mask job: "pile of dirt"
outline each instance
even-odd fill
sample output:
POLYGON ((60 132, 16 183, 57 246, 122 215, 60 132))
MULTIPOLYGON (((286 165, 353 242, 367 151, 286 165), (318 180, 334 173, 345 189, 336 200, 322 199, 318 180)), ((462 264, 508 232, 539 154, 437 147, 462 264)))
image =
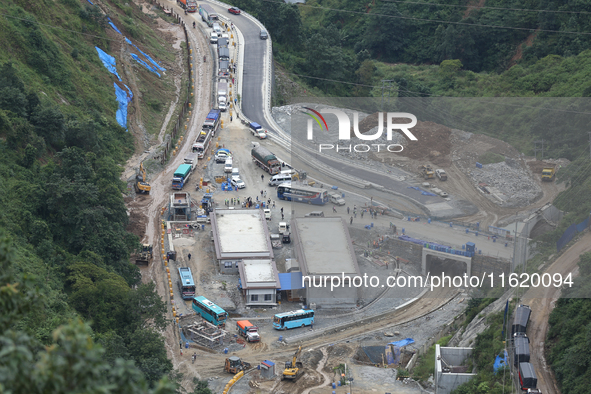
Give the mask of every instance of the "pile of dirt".
POLYGON ((299 359, 303 364, 309 368, 314 369, 316 369, 319 363, 323 356, 322 352, 318 349, 317 349, 310 352, 304 352, 300 355, 299 359))
POLYGON ((148 221, 147 216, 139 210, 130 209, 129 222, 127 228, 126 226, 126 231, 130 232, 138 236, 140 240, 144 238, 145 233, 148 221))

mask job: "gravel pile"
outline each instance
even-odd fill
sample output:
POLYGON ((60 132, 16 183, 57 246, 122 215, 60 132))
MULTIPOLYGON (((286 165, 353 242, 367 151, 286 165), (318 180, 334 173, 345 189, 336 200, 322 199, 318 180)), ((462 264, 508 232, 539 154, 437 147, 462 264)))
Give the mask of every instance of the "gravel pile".
POLYGON ((540 187, 530 176, 526 170, 521 167, 517 161, 509 160, 504 162, 484 165, 481 169, 475 168, 466 171, 477 186, 481 184, 486 184, 485 189, 492 193, 491 194, 484 194, 497 204, 506 207, 518 207, 530 205, 542 195, 542 191, 540 187), (493 193, 501 199, 502 201, 494 197, 493 193), (495 193, 495 188, 499 193, 495 193))

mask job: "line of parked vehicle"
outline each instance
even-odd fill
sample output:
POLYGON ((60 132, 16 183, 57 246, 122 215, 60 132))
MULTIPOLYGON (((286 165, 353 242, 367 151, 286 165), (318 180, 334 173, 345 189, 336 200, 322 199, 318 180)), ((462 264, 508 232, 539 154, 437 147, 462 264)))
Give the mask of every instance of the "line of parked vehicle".
POLYGON ((513 365, 517 368, 520 387, 524 392, 542 394, 541 390, 537 389, 537 377, 533 365, 529 362, 530 358, 529 339, 526 334, 527 327, 531 313, 531 309, 526 305, 520 305, 516 308, 515 317, 512 326, 513 354, 513 365))

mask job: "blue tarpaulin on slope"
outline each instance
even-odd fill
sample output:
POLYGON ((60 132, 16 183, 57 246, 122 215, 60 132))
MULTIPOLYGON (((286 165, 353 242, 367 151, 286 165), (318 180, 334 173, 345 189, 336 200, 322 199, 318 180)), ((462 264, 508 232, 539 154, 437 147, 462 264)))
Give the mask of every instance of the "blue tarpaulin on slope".
POLYGON ((166 69, 162 67, 148 55, 145 53, 134 44, 127 38, 125 38, 126 42, 134 47, 151 63, 158 69, 161 71, 166 71, 166 69))
POLYGON ((412 338, 407 338, 402 340, 394 342, 390 342, 389 345, 398 346, 398 347, 402 347, 406 346, 415 342, 412 338))
POLYGON ((113 23, 113 22, 110 21, 108 22, 114 30, 120 34, 122 34, 119 30, 113 23))
POLYGON ((418 187, 408 186, 410 187, 406 187, 412 189, 419 191, 420 191, 420 188, 418 187))
POLYGON ((125 85, 127 91, 124 90, 115 83, 114 84, 116 93, 116 97, 119 104, 119 107, 116 113, 116 119, 119 125, 120 125, 127 130, 127 109, 128 103, 133 99, 133 95, 129 88, 125 85))
POLYGON ((499 355, 496 357, 493 368, 495 374, 500 370, 503 368, 508 366, 507 361, 508 355, 506 351, 505 350, 503 351, 504 355, 503 356, 499 355))
POLYGON ((94 5, 90 0, 86 0, 92 5, 94 5))
POLYGON ((438 195, 428 192, 424 191, 423 190, 422 195, 432 196, 436 196, 438 195))
POLYGON ((145 67, 150 71, 154 73, 160 77, 160 75, 156 70, 155 68, 149 65, 135 54, 131 53, 132 58, 134 58, 137 62, 141 64, 145 67))
POLYGON ((95 47, 98 53, 98 55, 101 60, 102 61, 104 66, 121 81, 121 79, 118 74, 116 68, 116 62, 115 58, 109 55, 98 47, 95 47))

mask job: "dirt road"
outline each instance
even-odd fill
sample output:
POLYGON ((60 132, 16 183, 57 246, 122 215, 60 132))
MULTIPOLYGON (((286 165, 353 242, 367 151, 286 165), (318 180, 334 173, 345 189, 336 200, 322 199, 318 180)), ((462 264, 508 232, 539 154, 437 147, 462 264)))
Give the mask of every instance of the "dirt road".
MULTIPOLYGON (((538 388, 544 393, 560 394, 553 372, 546 362, 544 354, 544 345, 549 326, 548 321, 549 315, 554 307, 556 301, 560 295, 560 288, 551 287, 532 288, 523 295, 522 300, 522 304, 529 305, 532 310, 531 319, 528 326, 528 334, 532 348, 530 361, 534 366, 538 379, 538 388)), ((587 233, 577 242, 562 254, 546 271, 552 275, 559 272, 563 278, 570 273, 574 275, 578 273, 577 263, 581 254, 586 252, 591 251, 591 233, 587 233)))

